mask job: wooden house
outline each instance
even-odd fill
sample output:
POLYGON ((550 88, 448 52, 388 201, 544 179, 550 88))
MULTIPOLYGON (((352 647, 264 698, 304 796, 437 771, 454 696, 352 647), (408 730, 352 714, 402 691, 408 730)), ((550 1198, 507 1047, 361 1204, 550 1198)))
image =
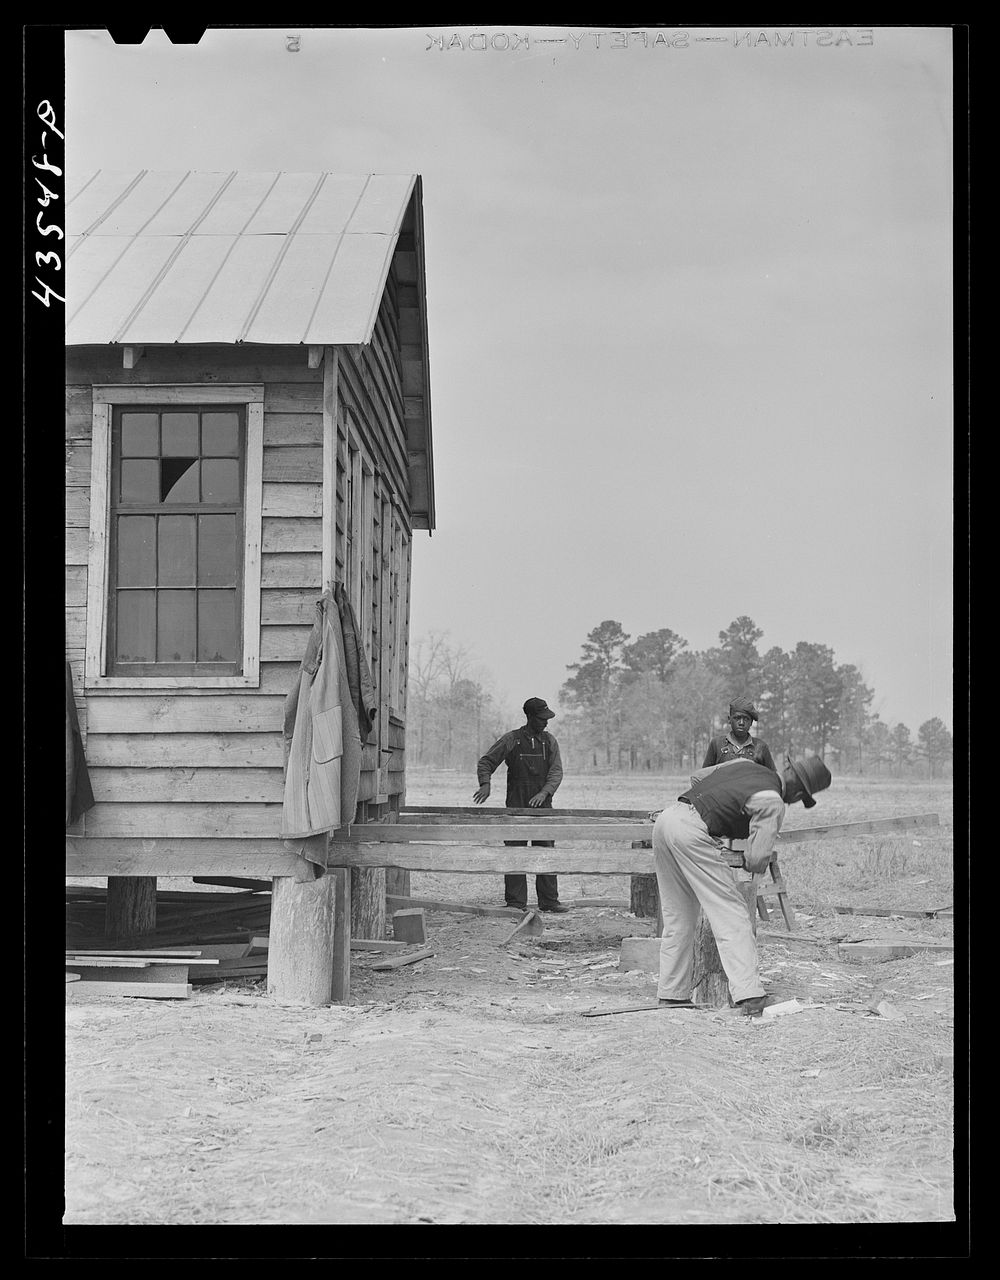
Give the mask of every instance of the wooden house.
MULTIPOLYGON (((413 532, 435 527, 421 183, 414 175, 259 172, 100 172, 67 184, 66 411, 66 644, 95 803, 67 832, 68 875, 109 877, 109 889, 160 876, 274 877, 276 909, 280 884, 317 896, 321 891, 280 836, 283 787, 282 703, 298 672, 319 595, 335 581, 344 583, 357 617, 380 705, 374 740, 364 748, 357 820, 385 819, 404 796, 408 626, 413 532)), ((319 904, 316 928, 334 905, 330 895, 319 904)), ((276 910, 272 934, 292 921, 276 910)), ((286 894, 293 915, 304 907, 286 894)))

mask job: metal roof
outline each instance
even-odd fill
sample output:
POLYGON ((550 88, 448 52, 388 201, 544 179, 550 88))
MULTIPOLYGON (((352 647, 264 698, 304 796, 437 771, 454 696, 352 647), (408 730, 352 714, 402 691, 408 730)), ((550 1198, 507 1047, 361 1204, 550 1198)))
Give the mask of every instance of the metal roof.
POLYGON ((336 345, 369 343, 400 228, 414 195, 416 175, 269 172, 99 171, 67 184, 66 344, 113 344, 230 343, 336 345))

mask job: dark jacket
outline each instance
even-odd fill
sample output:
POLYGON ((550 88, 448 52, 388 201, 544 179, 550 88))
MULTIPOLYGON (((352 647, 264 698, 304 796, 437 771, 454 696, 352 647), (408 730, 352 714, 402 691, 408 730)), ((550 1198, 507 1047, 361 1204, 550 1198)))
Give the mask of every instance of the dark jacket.
POLYGON ((95 802, 91 786, 74 697, 70 664, 66 660, 65 669, 65 770, 66 827, 70 826, 86 811, 93 807, 95 802))
POLYGON ((679 799, 693 805, 704 821, 710 835, 716 838, 745 839, 750 835, 750 817, 743 807, 752 794, 762 791, 776 791, 779 796, 783 796, 782 780, 776 772, 750 760, 738 760, 716 768, 710 775, 694 783, 679 799))
POLYGON ((563 773, 558 743, 547 730, 534 735, 525 725, 502 736, 477 762, 477 780, 480 785, 487 783, 495 770, 504 762, 507 766, 507 790, 505 803, 509 807, 527 807, 528 801, 541 791, 545 796, 544 806, 551 806, 551 798, 562 781, 563 773))
POLYGON ((767 744, 760 740, 751 738, 741 746, 737 745, 727 733, 717 736, 711 740, 703 762, 703 768, 741 758, 748 759, 776 771, 776 766, 767 744))

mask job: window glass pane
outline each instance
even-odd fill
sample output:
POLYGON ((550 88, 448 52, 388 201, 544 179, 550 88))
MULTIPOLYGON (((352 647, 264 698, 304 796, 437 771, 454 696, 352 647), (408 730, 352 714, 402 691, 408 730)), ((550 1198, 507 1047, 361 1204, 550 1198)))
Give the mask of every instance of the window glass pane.
POLYGON ((191 456, 199 454, 198 414, 189 412, 183 413, 166 413, 162 414, 162 443, 161 454, 165 457, 191 456))
POLYGON ((121 466, 120 503, 145 503, 158 501, 158 482, 159 464, 156 460, 145 461, 122 459, 121 466))
POLYGON ((198 642, 198 660, 205 662, 235 661, 237 656, 236 591, 209 590, 199 592, 198 642))
POLYGON ((158 455, 158 415, 154 413, 122 413, 121 418, 121 453, 123 457, 150 456, 154 457, 158 455))
POLYGON ((188 457, 173 457, 161 459, 160 492, 160 501, 190 504, 199 502, 199 459, 188 457))
POLYGON ((145 586, 152 587, 156 584, 155 519, 151 516, 123 516, 118 518, 117 531, 117 584, 123 587, 145 586))
POLYGON ((196 586, 196 551, 197 517, 193 515, 161 516, 158 523, 158 581, 160 586, 196 586))
POLYGON ((202 456, 237 456, 239 449, 239 415, 234 412, 207 412, 202 415, 202 456))
POLYGON ((204 586, 235 586, 237 581, 237 520, 235 515, 219 515, 199 516, 198 565, 198 583, 204 586))
POLYGON ((117 633, 116 654, 118 662, 150 662, 155 660, 154 619, 156 592, 143 590, 139 591, 118 591, 117 596, 117 633))
POLYGON ((239 465, 236 460, 214 459, 205 459, 202 464, 202 498, 204 502, 237 503, 240 497, 240 484, 239 465))
POLYGON ((195 660, 195 590, 167 590, 158 592, 157 623, 157 662, 191 662, 195 660))

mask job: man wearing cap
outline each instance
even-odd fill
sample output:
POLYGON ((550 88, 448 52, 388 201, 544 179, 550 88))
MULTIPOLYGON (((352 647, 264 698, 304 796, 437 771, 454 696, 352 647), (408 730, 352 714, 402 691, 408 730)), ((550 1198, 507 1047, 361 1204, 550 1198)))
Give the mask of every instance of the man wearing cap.
MULTIPOLYGON (((529 698, 522 706, 527 721, 524 726, 504 734, 479 760, 477 766, 478 789, 472 794, 475 804, 483 804, 490 794, 490 778, 502 762, 507 765, 506 807, 511 808, 551 808, 553 795, 562 781, 563 774, 558 743, 545 727, 554 714, 542 698, 529 698)), ((546 912, 565 913, 570 909, 559 902, 556 874, 539 874, 534 878, 539 909, 546 912)), ((523 875, 505 875, 505 905, 522 910, 527 910, 527 876, 523 875)), ((532 841, 531 846, 554 847, 554 841, 532 841)), ((528 841, 504 841, 507 846, 526 846, 528 841)))
POLYGON ((750 737, 750 724, 758 720, 758 712, 749 698, 741 697, 730 702, 728 720, 730 727, 728 732, 712 739, 703 762, 703 768, 742 758, 752 760, 774 771, 776 766, 766 742, 750 737))
POLYGON ((752 920, 722 852, 724 838, 747 840, 744 858, 747 870, 757 875, 768 866, 787 806, 800 800, 807 809, 815 806, 814 793, 830 786, 831 776, 823 761, 815 755, 800 762, 789 761, 782 775, 749 759, 737 759, 694 772, 691 787, 658 815, 653 825, 652 848, 663 920, 657 993, 660 1008, 691 1008, 695 934, 699 911, 703 910, 710 924, 735 1006, 746 1016, 761 1016, 766 1000, 760 974, 752 920))

